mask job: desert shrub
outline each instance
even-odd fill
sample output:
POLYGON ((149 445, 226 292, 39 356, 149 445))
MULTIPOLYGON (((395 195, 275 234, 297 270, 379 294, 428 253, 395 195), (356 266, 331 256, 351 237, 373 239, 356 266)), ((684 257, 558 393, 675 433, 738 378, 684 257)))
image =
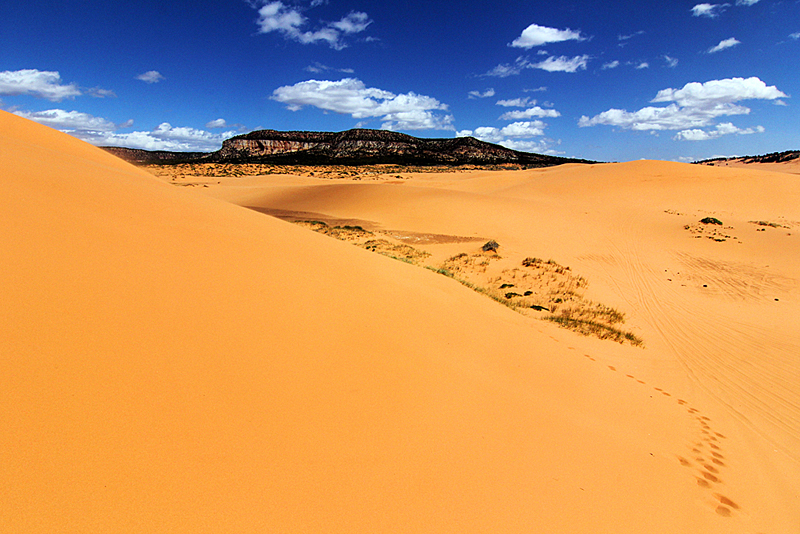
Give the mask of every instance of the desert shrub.
POLYGON ((345 226, 335 226, 334 229, 338 229, 352 231, 356 231, 360 232, 369 233, 364 228, 360 226, 355 225, 357 226, 343 225, 345 226))
POLYGON ((723 225, 722 221, 713 217, 706 217, 699 221, 703 224, 723 225))
POLYGON ((497 252, 498 249, 500 245, 495 240, 491 240, 482 246, 482 250, 485 252, 497 252))
POLYGON ((630 332, 626 332, 611 326, 589 320, 575 319, 559 315, 551 315, 544 318, 559 325, 587 336, 593 335, 601 339, 609 339, 621 343, 628 342, 635 346, 643 346, 643 341, 634 334, 630 332))

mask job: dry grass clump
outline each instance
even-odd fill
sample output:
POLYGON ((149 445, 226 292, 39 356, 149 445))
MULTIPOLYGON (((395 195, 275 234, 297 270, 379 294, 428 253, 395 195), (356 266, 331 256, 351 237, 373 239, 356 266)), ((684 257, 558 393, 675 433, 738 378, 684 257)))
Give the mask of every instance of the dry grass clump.
POLYGON ((621 343, 628 342, 635 346, 641 346, 643 341, 631 333, 622 330, 617 326, 625 322, 624 314, 616 309, 585 299, 584 292, 589 287, 586 279, 572 272, 569 267, 561 265, 552 259, 548 260, 532 257, 525 258, 519 267, 502 270, 498 276, 487 275, 493 261, 501 258, 495 254, 473 254, 461 253, 448 259, 435 271, 455 279, 467 286, 523 314, 540 317, 539 312, 549 312, 542 318, 585 335, 590 335, 603 339, 610 339, 621 343), (484 279, 484 284, 476 283, 476 279, 484 279))
POLYGON ((385 239, 372 239, 358 245, 368 250, 402 261, 413 264, 417 264, 429 256, 430 254, 405 244, 395 244, 385 239))
POLYGON ((504 296, 515 301, 516 305, 521 308, 554 313, 560 308, 567 306, 580 307, 583 300, 582 293, 588 286, 588 282, 582 277, 573 273, 569 267, 562 266, 553 260, 544 260, 533 257, 527 257, 522 261, 521 266, 505 270, 490 282, 492 287, 499 291, 513 287, 513 291, 507 291, 504 296))
POLYGON ((778 223, 766 221, 748 221, 749 223, 764 227, 781 228, 791 228, 790 226, 778 223))
POLYGON ((299 225, 340 240, 351 242, 356 245, 391 258, 417 265, 431 254, 402 243, 393 243, 386 239, 374 238, 375 234, 359 226, 344 225, 340 226, 330 226, 322 221, 294 221, 299 225))
POLYGON ((504 269, 497 274, 500 266, 492 263, 503 259, 495 252, 459 253, 447 259, 439 266, 425 265, 424 261, 430 254, 405 244, 375 237, 374 233, 359 226, 329 226, 326 222, 310 220, 295 223, 312 230, 356 245, 366 249, 409 264, 421 266, 455 280, 467 287, 523 314, 552 321, 561 326, 585 335, 590 335, 603 339, 610 339, 621 343, 628 342, 635 346, 641 346, 643 341, 631 333, 618 328, 625 320, 624 314, 616 309, 585 299, 584 293, 588 286, 588 281, 555 261, 531 257, 524 258, 518 267, 504 269), (541 312, 548 313, 543 318, 541 312))
POLYGON ((690 232, 694 238, 707 238, 717 242, 723 242, 729 239, 738 240, 738 238, 727 233, 727 231, 734 230, 734 226, 723 226, 722 222, 712 217, 706 217, 698 223, 690 225, 685 225, 684 229, 690 232))
POLYGON ((359 226, 351 226, 347 225, 341 226, 330 226, 322 221, 295 221, 295 224, 309 228, 317 232, 345 241, 359 241, 363 239, 369 238, 375 234, 359 226))
POLYGON ((256 176, 270 174, 275 174, 278 166, 266 164, 242 164, 220 163, 181 163, 179 164, 162 165, 156 164, 142 165, 147 171, 157 176, 168 177, 174 180, 189 177, 231 177, 256 176))
POLYGON ((446 260, 441 267, 454 275, 460 273, 465 275, 480 274, 485 273, 490 263, 490 260, 500 258, 496 254, 489 256, 482 254, 474 254, 470 255, 466 253, 460 253, 446 260))
POLYGON ((594 336, 600 339, 607 339, 622 343, 628 342, 635 346, 643 346, 643 340, 632 333, 623 331, 615 327, 611 326, 595 321, 576 319, 559 315, 551 315, 544 318, 564 327, 587 336, 594 336))

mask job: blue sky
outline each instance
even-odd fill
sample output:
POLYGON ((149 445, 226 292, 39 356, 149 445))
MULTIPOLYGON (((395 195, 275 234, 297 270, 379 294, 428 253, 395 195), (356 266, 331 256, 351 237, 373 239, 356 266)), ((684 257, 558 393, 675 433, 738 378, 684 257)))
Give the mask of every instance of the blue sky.
POLYGON ((32 0, 0 3, 0 107, 98 144, 169 150, 216 150, 224 138, 254 129, 340 131, 356 127, 392 129, 420 137, 472 136, 521 150, 609 161, 625 161, 642 158, 680 161, 800 149, 800 0, 733 0, 715 3, 683 2, 487 1, 251 0, 183 1, 32 0))

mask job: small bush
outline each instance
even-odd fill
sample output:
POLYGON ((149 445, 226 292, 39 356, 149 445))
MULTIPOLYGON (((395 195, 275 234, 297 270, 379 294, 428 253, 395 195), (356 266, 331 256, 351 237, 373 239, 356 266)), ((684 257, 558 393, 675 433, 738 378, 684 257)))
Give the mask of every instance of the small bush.
POLYGON ((495 254, 500 246, 495 240, 491 240, 485 244, 481 247, 484 252, 490 252, 488 251, 495 252, 495 254))
POLYGON ((703 224, 723 225, 722 221, 713 217, 706 217, 699 221, 703 224))

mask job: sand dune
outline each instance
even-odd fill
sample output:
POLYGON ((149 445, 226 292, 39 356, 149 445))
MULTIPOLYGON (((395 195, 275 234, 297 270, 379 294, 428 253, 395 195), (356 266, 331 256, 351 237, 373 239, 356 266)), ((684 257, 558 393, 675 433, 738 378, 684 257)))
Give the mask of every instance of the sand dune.
MULTIPOLYGON (((654 162, 498 174, 421 175, 397 184, 273 178, 225 179, 206 189, 177 188, 68 136, 0 111, 1 273, 0 476, 4 482, 0 531, 12 532, 792 532, 799 527, 797 440, 797 311, 797 188, 778 177, 720 169, 697 169, 654 162), (629 326, 646 339, 645 350, 590 338, 514 312, 441 275, 393 260, 234 204, 362 220, 396 232, 495 238, 501 243, 501 263, 530 255, 552 257, 590 279, 590 296, 626 311, 629 326), (717 242, 682 228, 705 214, 716 214, 739 239, 717 242), (785 223, 790 229, 747 223, 751 219, 785 223)), ((481 244, 475 241, 430 242, 432 259, 481 244)))

